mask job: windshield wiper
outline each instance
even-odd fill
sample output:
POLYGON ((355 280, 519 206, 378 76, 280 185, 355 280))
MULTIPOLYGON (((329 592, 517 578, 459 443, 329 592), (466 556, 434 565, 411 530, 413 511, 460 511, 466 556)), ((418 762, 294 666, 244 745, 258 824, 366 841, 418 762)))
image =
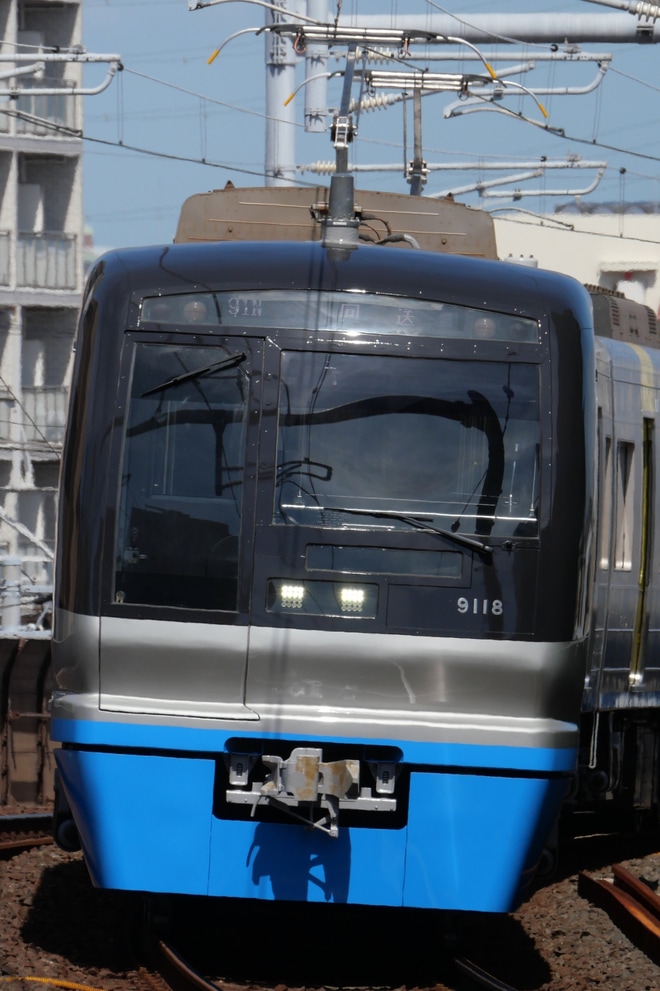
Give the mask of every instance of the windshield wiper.
POLYGON ((446 538, 458 544, 488 556, 492 555, 493 549, 483 541, 431 525, 432 518, 428 517, 414 516, 393 511, 356 509, 350 508, 326 506, 324 510, 350 514, 397 520, 405 523, 418 530, 433 533, 446 538))
POLYGON ((332 477, 333 470, 331 465, 304 458, 295 460, 286 461, 279 464, 276 471, 276 487, 297 477, 306 477, 318 479, 324 481, 329 481, 332 477), (312 469, 318 469, 321 471, 316 472, 312 469))
POLYGON ((222 369, 228 369, 234 367, 246 360, 247 356, 245 353, 238 353, 221 360, 183 373, 159 384, 142 393, 141 398, 144 398, 152 394, 179 384, 182 382, 191 380, 205 374, 222 369))

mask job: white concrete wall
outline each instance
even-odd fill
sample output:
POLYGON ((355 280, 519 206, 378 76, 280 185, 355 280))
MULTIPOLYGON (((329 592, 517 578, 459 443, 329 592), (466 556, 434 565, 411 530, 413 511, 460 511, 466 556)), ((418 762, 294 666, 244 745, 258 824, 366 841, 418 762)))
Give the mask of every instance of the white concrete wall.
POLYGON ((539 267, 572 275, 580 281, 622 291, 627 297, 646 304, 657 314, 660 307, 660 214, 615 213, 560 213, 537 218, 513 212, 494 218, 499 258, 537 258, 539 267))

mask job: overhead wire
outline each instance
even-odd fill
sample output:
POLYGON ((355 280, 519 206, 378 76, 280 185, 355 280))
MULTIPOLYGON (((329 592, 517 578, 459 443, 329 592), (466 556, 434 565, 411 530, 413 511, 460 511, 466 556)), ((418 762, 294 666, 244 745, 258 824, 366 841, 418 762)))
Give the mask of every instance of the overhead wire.
POLYGON ((561 215, 548 216, 513 206, 503 206, 487 211, 491 216, 504 212, 506 216, 499 217, 497 221, 528 226, 532 226, 526 221, 512 215, 514 213, 519 213, 530 217, 535 220, 540 221, 542 226, 553 224, 559 226, 568 234, 583 235, 605 239, 614 240, 618 242, 627 241, 655 246, 660 244, 659 239, 627 234, 622 236, 620 232, 609 232, 576 228, 573 224, 561 220, 561 215))
POLYGON ((37 423, 3 377, 0 374, 0 382, 13 401, 18 405, 25 417, 37 432, 46 446, 59 458, 61 454, 61 450, 53 445, 47 438, 37 423))
MULTIPOLYGON (((124 71, 132 75, 175 90, 182 93, 221 107, 267 120, 272 119, 271 115, 234 104, 201 94, 182 86, 123 65, 124 71)), ((578 140, 594 146, 625 154, 635 154, 628 149, 602 143, 591 139, 582 139, 566 136, 567 140, 578 140)), ((433 0, 424 0, 428 5, 450 16, 460 24, 473 27, 470 21, 448 10, 433 0)), ((508 43, 524 44, 517 38, 483 31, 495 40, 504 41, 508 43)), ((498 107, 497 109, 531 123, 540 124, 504 107, 498 107)), ((392 61, 411 67, 411 58, 390 56, 392 61)), ((548 127, 549 132, 560 138, 565 136, 562 130, 548 127)), ((546 49, 547 45, 525 42, 525 47, 546 49)), ((655 156, 641 155, 649 160, 660 160, 655 156)), ((293 122, 296 128, 302 129, 305 124, 293 122)), ((623 76, 628 75, 611 67, 610 72, 618 72, 623 76)), ((337 17, 341 10, 341 4, 337 5, 337 17)), ((400 141, 392 145, 400 148, 400 141)), ((647 84, 651 88, 657 90, 660 88, 647 84)), ((633 81, 642 82, 630 76, 633 81)))
MULTIPOLYGON (((271 115, 212 97, 124 65, 119 79, 118 96, 119 139, 115 141, 95 137, 55 124, 52 129, 61 133, 69 133, 86 141, 107 146, 114 146, 152 157, 188 162, 242 172, 254 175, 265 176, 265 170, 244 169, 224 163, 215 162, 204 156, 199 157, 182 155, 149 149, 139 145, 126 143, 123 137, 124 99, 122 78, 125 73, 174 90, 210 104, 264 120, 271 119, 271 115)), ((566 133, 564 129, 536 121, 506 107, 498 106, 496 111, 531 124, 560 139, 582 144, 649 161, 660 162, 660 156, 619 146, 605 142, 566 133)), ((660 88, 615 69, 609 69, 657 91, 660 88)), ((362 138, 363 142, 386 145, 391 143, 362 138)), ((446 13, 450 13, 432 0, 426 2, 446 13)), ((455 15, 450 15, 462 23, 470 23, 455 15)), ((497 35, 498 39, 515 42, 507 37, 497 35)), ((400 148, 401 142, 393 142, 390 146, 400 148)), ((296 128, 302 129, 305 125, 293 122, 296 128)), ((20 111, 3 111, 21 116, 20 111)))
MULTIPOLYGON (((602 94, 598 93, 599 101, 596 108, 597 117, 594 123, 593 137, 589 139, 567 134, 564 129, 538 122, 526 117, 520 112, 516 113, 503 106, 493 108, 498 111, 520 119, 535 126, 546 130, 554 136, 560 139, 587 145, 616 153, 644 159, 650 161, 660 161, 659 156, 641 152, 637 152, 629 148, 622 148, 596 139, 602 101, 602 94)), ((452 18, 461 25, 473 28, 476 27, 470 20, 460 16, 433 0, 425 0, 426 4, 452 18)), ((658 92, 660 88, 622 71, 610 66, 610 72, 620 75, 658 92)), ((494 33, 481 28, 483 34, 489 36, 494 40, 517 44, 523 44, 519 39, 505 35, 494 33)), ((547 45, 538 43, 525 42, 525 47, 546 49, 547 45)))
MULTIPOLYGON (((206 166, 261 177, 266 177, 266 169, 252 169, 232 163, 215 161, 206 157, 178 154, 148 148, 127 142, 121 138, 114 140, 96 137, 54 122, 39 119, 40 124, 55 132, 69 135, 90 143, 106 147, 115 147, 124 151, 131 151, 139 155, 206 166)), ((505 107, 497 107, 495 111, 530 124, 561 140, 582 144, 649 161, 660 163, 660 156, 566 133, 562 128, 557 128, 542 121, 535 121, 505 107)), ((235 106, 187 91, 194 95, 234 110, 267 119, 268 115, 235 106)), ((32 116, 15 109, 0 111, 9 115, 28 120, 33 120, 32 116)), ((385 145, 400 148, 402 144, 362 139, 367 143, 385 145)), ((296 185, 313 187, 317 184, 295 178, 296 185)), ((494 157, 476 153, 470 157, 483 158, 494 157)), ((638 178, 648 178, 652 179, 657 177, 640 174, 638 178)))
MULTIPOLYGON (((250 168, 244 165, 215 161, 208 157, 206 126, 209 105, 267 120, 271 115, 196 92, 190 89, 124 65, 120 76, 117 97, 118 138, 116 142, 54 124, 51 129, 60 133, 67 133, 91 144, 106 147, 113 147, 139 155, 206 166, 263 178, 266 174, 265 168, 250 168), (179 92, 200 101, 200 132, 201 156, 188 155, 156 150, 136 143, 126 142, 124 132, 124 123, 129 117, 140 116, 126 113, 123 77, 126 72, 130 75, 179 92)), ((660 156, 597 140, 597 121, 592 139, 566 133, 563 128, 558 128, 541 121, 536 121, 516 111, 501 105, 493 109, 510 117, 529 123, 556 138, 652 162, 660 162, 660 156)), ((450 11, 433 0, 425 0, 428 6, 447 14, 460 24, 470 25, 470 21, 450 11)), ((612 67, 611 71, 656 91, 660 88, 612 67)), ((388 142, 362 137, 362 143, 401 148, 401 142, 388 142)), ((485 31, 494 40, 522 44, 518 39, 485 31)), ((296 178, 297 185, 310 186, 316 185, 296 178)), ((18 117, 25 116, 18 110, 6 111, 18 117)), ((526 47, 546 48, 548 46, 525 43, 526 47)), ((293 122, 296 128, 302 129, 304 124, 293 122)), ((405 64, 411 68, 411 60, 407 57, 405 64)), ((338 16, 342 7, 339 3, 337 11, 338 16)), ((488 158, 481 153, 478 158, 488 158)), ((393 61, 405 61, 394 57, 393 61)))
MULTIPOLYGON (((273 117, 263 112, 253 110, 193 91, 181 86, 125 66, 124 67, 124 72, 164 86, 224 108, 257 117, 264 120, 273 120, 273 117)), ((303 128, 304 124, 295 124, 296 127, 303 128)))
MULTIPOLYGON (((645 159, 660 162, 660 156, 649 155, 642 153, 636 153, 628 148, 623 148, 590 139, 566 135, 563 129, 535 121, 505 107, 497 107, 498 111, 545 129, 550 133, 557 137, 568 140, 575 141, 623 154, 636 155, 645 159)), ((151 75, 128 67, 124 67, 124 72, 150 81, 231 110, 250 115, 266 120, 273 119, 271 115, 262 112, 239 106, 194 91, 151 75)), ((497 35, 495 37, 515 43, 520 43, 516 40, 497 35)), ((425 0, 431 5, 437 7, 442 11, 447 12, 432 0, 425 0)), ((305 124, 293 122, 296 128, 303 129, 305 124)), ((452 15, 459 21, 464 21, 456 15, 452 15)), ((404 61, 396 58, 393 61, 404 61)), ((400 148, 400 142, 395 145, 400 148)), ((405 64, 410 65, 409 59, 405 64)))

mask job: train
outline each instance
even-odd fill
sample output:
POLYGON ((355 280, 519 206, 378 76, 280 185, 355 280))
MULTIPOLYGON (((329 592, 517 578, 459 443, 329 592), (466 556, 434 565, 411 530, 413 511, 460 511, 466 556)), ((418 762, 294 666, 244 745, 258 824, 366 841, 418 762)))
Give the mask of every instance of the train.
POLYGON ((509 912, 525 897, 566 802, 585 808, 607 803, 657 813, 659 666, 655 451, 660 359, 651 311, 566 276, 497 260, 488 230, 468 209, 445 203, 457 224, 449 237, 436 207, 407 196, 349 210, 341 184, 300 212, 300 191, 270 190, 270 205, 293 221, 263 219, 264 192, 224 190, 184 206, 175 244, 107 252, 89 273, 79 326, 61 478, 54 606, 52 738, 59 744, 55 835, 67 846, 75 827, 94 885, 148 893, 456 911, 509 912), (434 210, 429 242, 421 244, 421 210, 434 210), (461 235, 460 224, 482 224, 480 231, 461 235))

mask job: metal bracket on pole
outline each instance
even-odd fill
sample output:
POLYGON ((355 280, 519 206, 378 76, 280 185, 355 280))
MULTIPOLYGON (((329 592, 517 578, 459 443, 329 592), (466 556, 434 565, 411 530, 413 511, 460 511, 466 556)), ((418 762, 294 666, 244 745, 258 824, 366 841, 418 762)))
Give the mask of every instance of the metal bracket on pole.
POLYGON ((26 76, 31 76, 36 79, 41 79, 47 63, 80 63, 84 64, 99 63, 107 64, 108 68, 105 78, 95 87, 70 86, 46 83, 42 86, 21 87, 20 82, 0 87, 0 96, 7 96, 14 100, 24 96, 51 96, 55 95, 76 96, 96 95, 107 88, 118 70, 123 68, 120 54, 103 54, 89 53, 81 49, 55 53, 41 51, 33 54, 23 54, 13 53, 0 55, 0 63, 14 63, 12 68, 0 71, 0 80, 10 79, 26 76))
POLYGON ((421 109, 421 91, 418 87, 413 91, 414 137, 414 156, 409 165, 407 177, 410 187, 411 195, 420 196, 428 176, 428 169, 427 164, 422 157, 422 132, 421 109))

